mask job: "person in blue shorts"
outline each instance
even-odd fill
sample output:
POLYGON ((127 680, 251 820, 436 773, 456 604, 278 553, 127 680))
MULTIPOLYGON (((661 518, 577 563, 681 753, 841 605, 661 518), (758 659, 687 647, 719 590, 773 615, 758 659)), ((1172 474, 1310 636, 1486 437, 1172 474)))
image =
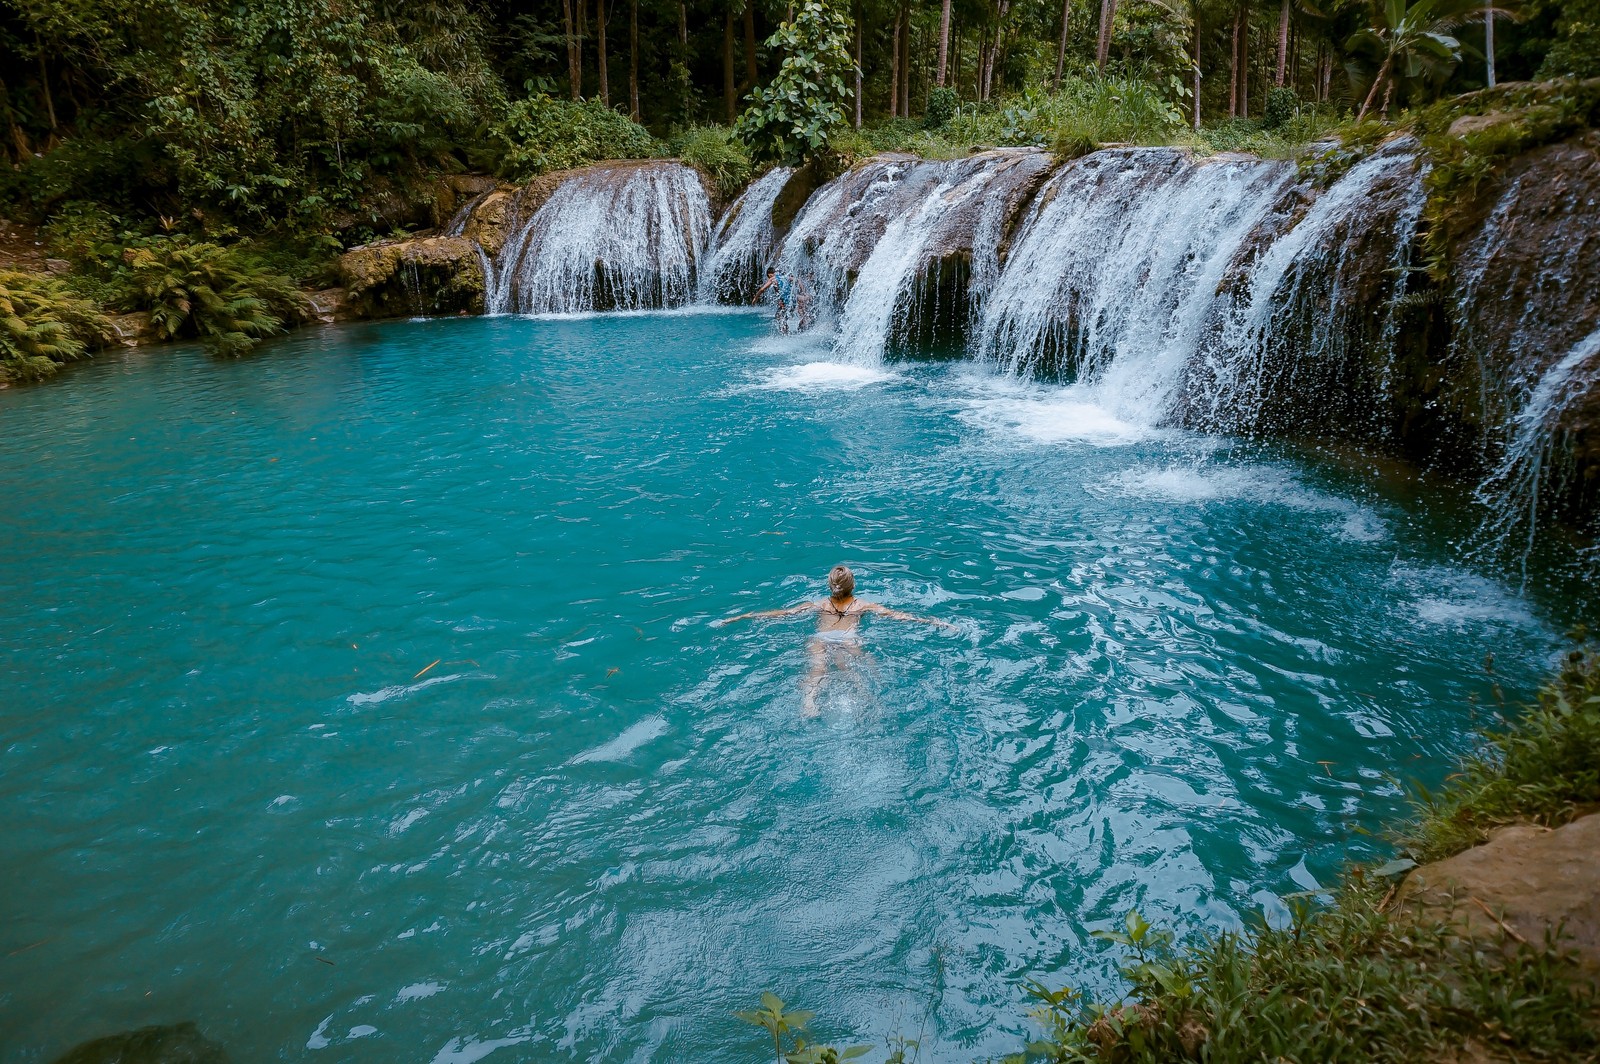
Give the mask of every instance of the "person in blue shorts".
POLYGON ((802 280, 788 273, 780 273, 773 267, 768 267, 766 281, 757 291, 751 301, 752 305, 757 303, 769 288, 774 290, 777 307, 774 320, 781 332, 788 332, 791 312, 797 319, 797 329, 803 330, 808 325, 807 314, 810 301, 810 293, 802 280))

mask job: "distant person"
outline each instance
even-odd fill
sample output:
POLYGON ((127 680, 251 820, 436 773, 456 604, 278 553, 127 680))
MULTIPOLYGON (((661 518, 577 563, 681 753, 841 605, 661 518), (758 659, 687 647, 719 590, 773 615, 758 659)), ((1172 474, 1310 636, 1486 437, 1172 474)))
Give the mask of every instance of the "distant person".
POLYGON ((750 304, 756 305, 769 288, 774 290, 776 309, 774 320, 781 333, 789 332, 789 319, 791 314, 795 316, 798 331, 805 329, 809 323, 808 314, 811 297, 809 289, 801 279, 794 275, 768 267, 765 283, 759 287, 750 304))
POLYGON ((818 615, 817 631, 808 643, 810 670, 802 684, 803 698, 802 714, 809 717, 817 714, 816 701, 821 682, 831 661, 843 667, 860 655, 859 624, 863 615, 874 614, 896 620, 916 622, 954 630, 955 626, 943 621, 892 609, 878 603, 854 597, 855 579, 852 571, 844 565, 836 565, 827 576, 830 597, 787 608, 744 613, 724 620, 722 624, 748 619, 763 619, 814 613, 818 615))

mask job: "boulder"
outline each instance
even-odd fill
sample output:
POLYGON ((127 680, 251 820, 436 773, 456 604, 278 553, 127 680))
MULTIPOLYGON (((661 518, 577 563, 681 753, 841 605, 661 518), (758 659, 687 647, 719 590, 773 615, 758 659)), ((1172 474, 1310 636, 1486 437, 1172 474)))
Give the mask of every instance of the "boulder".
POLYGON ((1560 931, 1562 947, 1572 950, 1578 963, 1592 977, 1600 977, 1600 826, 1600 814, 1590 814, 1556 829, 1521 824, 1501 829, 1488 842, 1447 859, 1413 869, 1403 883, 1398 897, 1423 913, 1453 920, 1471 934, 1536 944, 1544 943, 1547 932, 1560 931))
POLYGON ((361 317, 384 317, 482 313, 484 308, 484 274, 478 246, 469 238, 433 236, 373 244, 347 251, 339 260, 339 271, 344 284, 344 307, 361 317))

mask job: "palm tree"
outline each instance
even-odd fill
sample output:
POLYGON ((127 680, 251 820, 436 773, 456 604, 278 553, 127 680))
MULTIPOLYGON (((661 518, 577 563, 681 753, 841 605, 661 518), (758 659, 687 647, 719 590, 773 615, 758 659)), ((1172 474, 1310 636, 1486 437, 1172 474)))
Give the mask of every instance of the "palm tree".
POLYGON ((1387 84, 1381 111, 1387 113, 1397 67, 1405 71, 1405 77, 1417 77, 1429 63, 1453 64, 1459 61, 1462 45, 1451 33, 1461 25, 1485 12, 1483 0, 1418 0, 1408 6, 1405 0, 1383 0, 1371 27, 1358 31, 1346 41, 1346 50, 1366 50, 1382 57, 1372 84, 1357 116, 1358 121, 1364 119, 1376 98, 1379 86, 1387 84))

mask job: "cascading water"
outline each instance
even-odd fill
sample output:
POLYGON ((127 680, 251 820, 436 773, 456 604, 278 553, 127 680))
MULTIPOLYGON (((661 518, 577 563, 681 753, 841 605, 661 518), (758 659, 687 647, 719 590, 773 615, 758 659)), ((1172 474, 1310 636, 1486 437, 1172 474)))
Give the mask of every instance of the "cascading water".
POLYGON ((1540 376, 1517 413, 1509 420, 1510 438, 1497 465, 1477 488, 1476 497, 1490 513, 1478 536, 1489 549, 1513 546, 1513 539, 1521 538, 1520 557, 1525 578, 1528 558, 1534 545, 1541 507, 1541 491, 1549 484, 1553 466, 1564 451, 1562 436, 1568 415, 1594 391, 1600 368, 1600 328, 1594 330, 1540 376))
POLYGON ((779 167, 768 172, 751 184, 729 207, 718 225, 700 280, 700 298, 707 302, 746 302, 760 284, 763 273, 773 254, 777 239, 772 216, 774 204, 794 172, 791 168, 779 167))
POLYGON ((915 343, 918 337, 936 331, 935 320, 966 318, 972 276, 984 292, 994 283, 1005 224, 1049 167, 1049 156, 1036 150, 989 151, 960 160, 932 161, 890 158, 856 169, 820 190, 801 214, 781 249, 784 268, 808 280, 824 317, 837 320, 835 354, 854 362, 876 362, 886 350, 915 343))
POLYGON ((698 174, 690 168, 674 163, 589 168, 566 178, 508 239, 486 278, 486 306, 489 313, 566 313, 608 309, 641 309, 678 306, 691 302, 697 294, 697 272, 711 231, 710 203, 698 174))
POLYGON ((1314 201, 1302 219, 1240 270, 1238 281, 1218 307, 1218 318, 1198 357, 1190 362, 1186 390, 1188 423, 1213 431, 1253 432, 1277 412, 1274 405, 1288 401, 1302 418, 1313 404, 1327 400, 1324 412, 1350 420, 1358 413, 1342 408, 1359 390, 1342 378, 1354 370, 1349 346, 1353 338, 1362 344, 1361 361, 1386 375, 1394 338, 1394 303, 1405 287, 1413 240, 1426 196, 1414 142, 1404 137, 1365 159, 1314 201))
POLYGON ((972 347, 977 357, 1015 374, 1058 365, 1095 393, 1094 400, 1121 419, 1155 425, 1166 418, 1186 364, 1198 347, 1201 327, 1224 273, 1293 174, 1286 164, 1224 158, 1197 164, 1184 153, 1168 149, 1127 149, 1096 153, 1059 172, 1041 192, 984 307, 972 347))

